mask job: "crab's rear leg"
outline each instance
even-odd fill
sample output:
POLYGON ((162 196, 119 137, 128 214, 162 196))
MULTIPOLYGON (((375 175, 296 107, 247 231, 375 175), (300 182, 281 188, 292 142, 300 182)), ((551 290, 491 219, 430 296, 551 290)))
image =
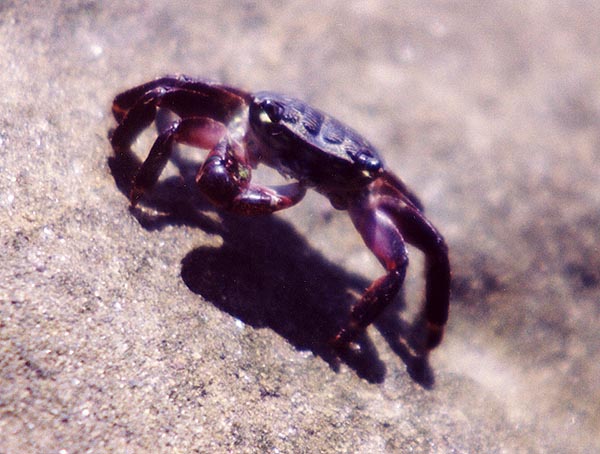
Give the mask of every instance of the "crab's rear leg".
POLYGON ((425 330, 422 346, 426 352, 436 347, 442 339, 444 326, 447 322, 450 288, 450 270, 447 248, 443 238, 427 220, 416 206, 410 203, 404 203, 395 198, 383 196, 370 206, 364 203, 349 208, 349 212, 354 224, 368 246, 387 270, 387 274, 373 282, 352 310, 350 320, 347 326, 341 329, 334 340, 335 344, 342 346, 352 341, 370 324, 377 318, 397 294, 404 279, 408 262, 404 240, 423 251, 426 256, 426 300, 422 314, 425 330))
POLYGON ((376 182, 379 186, 377 190, 382 195, 389 192, 405 202, 412 205, 417 209, 422 212, 425 210, 420 200, 404 182, 395 175, 388 171, 384 171, 381 178, 376 182))
POLYGON ((397 294, 404 280, 408 263, 407 251, 401 234, 392 218, 386 212, 376 209, 371 209, 362 205, 358 207, 351 207, 349 211, 352 221, 362 237, 365 243, 385 268, 387 273, 372 283, 352 309, 349 322, 339 332, 333 341, 336 346, 343 347, 350 343, 359 335, 374 321, 389 304, 397 294))
POLYGON ((383 198, 380 203, 380 208, 391 215, 406 241, 422 251, 425 255, 425 301, 420 320, 423 324, 424 332, 423 344, 427 351, 436 347, 442 340, 444 329, 448 319, 451 278, 451 272, 447 246, 443 237, 425 217, 421 211, 389 198, 383 198))

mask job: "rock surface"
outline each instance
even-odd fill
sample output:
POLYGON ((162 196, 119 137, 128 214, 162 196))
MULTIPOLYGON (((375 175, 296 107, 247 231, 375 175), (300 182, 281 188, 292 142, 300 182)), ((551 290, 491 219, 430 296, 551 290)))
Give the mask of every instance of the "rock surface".
MULTIPOLYGON (((600 8, 595 0, 507 2, 362 1, 296 2, 154 2, 73 0, 0 2, 0 245, 0 452, 367 452, 591 452, 600 450, 600 344, 597 331, 600 312, 600 8), (123 189, 123 163, 112 160, 106 133, 114 126, 109 104, 119 91, 159 75, 176 72, 208 77, 246 88, 279 90, 301 97, 352 125, 378 146, 391 167, 421 196, 429 216, 449 242, 454 273, 451 319, 444 342, 419 370, 397 340, 420 299, 422 259, 413 249, 405 297, 369 330, 357 355, 336 359, 325 342, 357 293, 381 272, 343 212, 332 211, 324 198, 311 193, 300 206, 270 218, 241 219, 216 212, 186 191, 188 176, 170 167, 162 184, 144 202, 146 210, 130 211, 123 189)), ((135 148, 142 154, 152 142, 149 134, 141 138, 135 148)))

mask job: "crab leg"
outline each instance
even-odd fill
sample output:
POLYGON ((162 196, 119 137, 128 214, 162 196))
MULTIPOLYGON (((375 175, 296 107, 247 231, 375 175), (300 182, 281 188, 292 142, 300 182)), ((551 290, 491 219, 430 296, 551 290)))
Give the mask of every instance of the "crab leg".
MULTIPOLYGON (((185 93, 184 97, 184 105, 204 105, 210 102, 210 108, 217 112, 224 110, 230 112, 239 106, 242 100, 247 101, 250 95, 237 89, 206 80, 195 79, 182 75, 177 76, 166 76, 140 85, 125 91, 116 96, 113 102, 112 111, 117 121, 121 122, 127 114, 149 92, 162 93, 181 91, 185 93), (192 97, 188 98, 191 91, 192 97), (194 97, 193 93, 199 96, 194 97)), ((197 112, 194 116, 200 115, 197 112)))
POLYGON ((176 77, 164 77, 140 85, 125 91, 117 95, 114 99, 112 107, 113 115, 119 124, 127 114, 140 100, 145 95, 151 91, 162 90, 167 90, 181 85, 182 82, 176 77))
POLYGON ((448 319, 451 276, 447 245, 443 237, 424 216, 422 212, 409 205, 405 205, 392 198, 385 197, 380 200, 380 209, 390 214, 407 242, 413 245, 425 254, 426 261, 425 277, 426 281, 425 292, 425 302, 421 316, 425 330, 425 348, 429 350, 434 349, 441 342, 445 325, 448 319))
POLYGON ((383 194, 389 192, 407 203, 411 204, 420 211, 423 212, 424 208, 418 197, 408 188, 406 184, 395 175, 388 171, 384 171, 381 178, 375 183, 380 186, 376 190, 378 193, 383 194))
POLYGON ((223 124, 209 118, 203 117, 183 119, 175 122, 167 129, 157 137, 146 159, 142 164, 134 178, 130 196, 131 204, 135 206, 145 191, 155 184, 173 152, 173 141, 205 149, 212 149, 226 135, 226 129, 223 124))
POLYGON ((113 113, 119 124, 113 132, 110 140, 113 147, 117 152, 130 146, 141 131, 150 125, 155 118, 158 108, 167 108, 182 118, 189 117, 208 117, 225 124, 238 110, 244 103, 243 92, 233 90, 221 85, 212 85, 206 82, 172 78, 163 78, 144 84, 118 95, 113 102, 113 113))
MULTIPOLYGON (((156 100, 161 96, 161 92, 158 88, 144 94, 131 109, 126 112, 122 117, 119 124, 110 135, 110 141, 113 148, 117 153, 128 148, 142 131, 146 128, 154 121, 156 114, 156 100)), ((113 104, 113 112, 116 110, 113 104)))
POLYGON ((427 351, 436 347, 442 339, 444 326, 448 318, 450 287, 450 269, 447 248, 443 238, 425 217, 417 207, 410 203, 403 203, 390 196, 383 196, 375 199, 370 208, 364 198, 360 204, 349 209, 351 218, 366 244, 387 270, 387 274, 373 282, 356 305, 352 309, 350 323, 339 332, 334 341, 338 345, 346 344, 356 338, 385 308, 394 298, 403 282, 408 261, 404 240, 424 252, 426 256, 426 298, 422 316, 425 326, 424 346, 427 351))
POLYGON ((351 342, 369 325, 375 320, 394 298, 398 292, 404 280, 408 263, 407 251, 401 234, 392 218, 383 211, 352 207, 349 213, 355 226, 363 238, 364 242, 380 261, 388 273, 374 281, 367 289, 357 304, 353 306, 348 324, 340 330, 334 340, 335 345, 344 346, 351 342))

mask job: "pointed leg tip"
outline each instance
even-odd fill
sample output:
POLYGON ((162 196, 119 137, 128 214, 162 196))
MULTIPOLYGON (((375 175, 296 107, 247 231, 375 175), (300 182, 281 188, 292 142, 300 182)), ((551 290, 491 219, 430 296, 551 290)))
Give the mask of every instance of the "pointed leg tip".
POLYGON ((141 188, 135 187, 133 187, 130 193, 129 200, 130 198, 130 204, 131 208, 135 208, 136 207, 144 192, 141 188))
POLYGON ((340 351, 345 351, 349 350, 355 352, 359 351, 361 347, 355 340, 359 333, 355 330, 347 328, 342 328, 336 335, 335 337, 331 339, 329 343, 335 350, 340 351))
POLYGON ((425 347, 428 352, 439 346, 443 338, 444 332, 444 326, 435 324, 428 322, 426 328, 425 347))
POLYGON ((339 351, 344 350, 346 349, 349 343, 346 339, 346 331, 342 329, 332 338, 329 341, 330 346, 334 349, 339 351))

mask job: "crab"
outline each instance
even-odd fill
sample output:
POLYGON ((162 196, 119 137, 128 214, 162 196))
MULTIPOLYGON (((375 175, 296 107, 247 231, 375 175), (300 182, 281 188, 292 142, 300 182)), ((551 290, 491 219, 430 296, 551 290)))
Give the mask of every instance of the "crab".
POLYGON ((154 121, 158 110, 166 109, 179 117, 160 132, 133 180, 130 198, 132 207, 153 187, 170 158, 175 142, 209 151, 195 178, 197 190, 219 208, 244 215, 270 214, 290 207, 300 202, 309 187, 326 197, 335 209, 346 210, 365 243, 385 269, 385 274, 374 281, 352 307, 348 319, 332 339, 333 346, 341 348, 350 346, 394 299, 403 284, 408 264, 406 241, 425 254, 425 300, 417 322, 421 349, 425 354, 441 342, 448 316, 451 278, 447 246, 443 237, 425 216, 421 202, 401 180, 387 169, 374 146, 350 127, 297 99, 268 91, 252 93, 211 81, 179 75, 159 78, 127 90, 115 97, 112 110, 118 124, 110 136, 111 145, 117 154, 128 150, 138 135, 154 121), (275 169, 291 182, 285 185, 272 187, 253 183, 252 172, 260 163, 275 169))

